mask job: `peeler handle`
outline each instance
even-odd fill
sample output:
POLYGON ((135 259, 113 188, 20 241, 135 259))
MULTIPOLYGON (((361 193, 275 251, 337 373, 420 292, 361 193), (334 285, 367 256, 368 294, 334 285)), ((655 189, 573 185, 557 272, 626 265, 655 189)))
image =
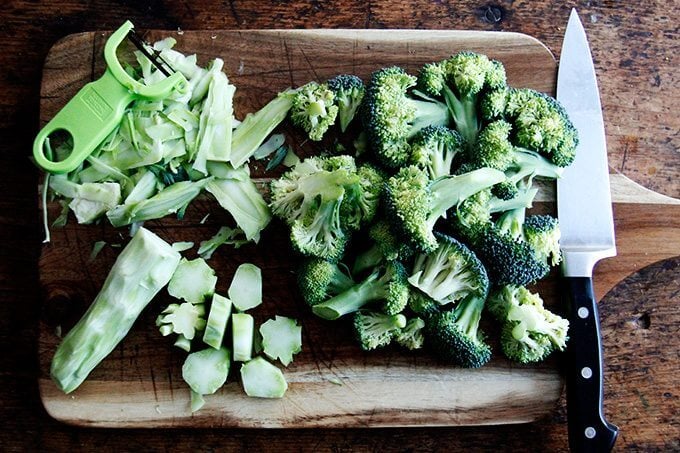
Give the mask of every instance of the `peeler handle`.
POLYGON ((135 96, 115 78, 108 69, 101 78, 84 86, 48 123, 36 136, 33 146, 34 159, 39 166, 52 173, 67 173, 77 168, 121 121, 125 108, 134 100, 135 96), (54 161, 45 154, 45 142, 52 134, 63 131, 72 137, 72 148, 69 156, 60 161, 54 161))

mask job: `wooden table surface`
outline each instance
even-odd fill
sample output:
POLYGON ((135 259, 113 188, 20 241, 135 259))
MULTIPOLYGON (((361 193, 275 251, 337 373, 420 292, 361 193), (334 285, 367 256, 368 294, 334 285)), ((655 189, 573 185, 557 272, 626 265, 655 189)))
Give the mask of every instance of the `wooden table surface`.
MULTIPOLYGON (((3 50, 0 54, 0 285, 0 451, 138 450, 217 450, 404 451, 506 450, 565 451, 567 447, 565 406, 563 399, 548 418, 526 425, 428 429, 320 430, 113 430, 73 428, 50 419, 41 406, 37 388, 36 329, 41 308, 37 264, 42 237, 36 195, 39 174, 27 158, 37 128, 39 91, 42 64, 51 44, 69 33, 114 28, 128 18, 140 29, 371 28, 466 29, 524 32, 542 40, 558 58, 569 9, 577 6, 589 37, 600 85, 612 167, 649 188, 680 199, 679 117, 680 82, 675 72, 680 51, 676 1, 619 2, 611 0, 568 2, 537 0, 529 2, 493 1, 413 1, 385 2, 365 0, 317 1, 199 0, 177 2, 163 1, 8 1, 0 11, 0 34, 3 50)), ((605 373, 606 415, 622 429, 616 447, 618 451, 680 451, 680 359, 680 319, 677 308, 680 301, 680 256, 645 268, 621 282, 603 298, 600 307, 606 362, 605 373)))

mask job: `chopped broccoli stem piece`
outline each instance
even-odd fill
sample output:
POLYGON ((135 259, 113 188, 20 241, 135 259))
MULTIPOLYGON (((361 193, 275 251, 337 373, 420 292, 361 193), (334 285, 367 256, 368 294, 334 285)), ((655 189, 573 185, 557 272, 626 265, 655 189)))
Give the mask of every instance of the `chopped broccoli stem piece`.
POLYGON ((191 348, 191 340, 190 340, 183 335, 178 335, 178 336, 174 344, 174 346, 175 346, 187 352, 190 352, 191 348))
POLYGON ((194 338, 196 331, 203 331, 207 323, 203 317, 206 313, 203 304, 194 304, 186 302, 181 304, 171 304, 161 312, 156 321, 156 325, 159 326, 161 332, 164 336, 170 333, 166 326, 171 326, 171 332, 184 336, 188 341, 194 338))
POLYGON ((209 348, 189 354, 186 359, 182 367, 182 377, 192 391, 192 410, 202 407, 202 395, 214 394, 217 390, 223 386, 227 379, 230 367, 230 363, 231 355, 229 350, 223 347, 218 349, 209 348), (194 393, 201 396, 199 399, 194 393))
POLYGON ((298 326, 296 320, 278 315, 274 318, 267 321, 260 326, 259 331, 262 337, 262 346, 264 354, 268 357, 273 360, 279 359, 284 366, 288 366, 293 361, 293 355, 299 353, 302 347, 302 338, 301 334, 302 330, 301 326, 298 326))
POLYGON ((83 382, 91 371, 114 349, 127 333, 141 312, 153 298, 169 281, 180 261, 180 256, 170 245, 154 234, 141 227, 120 254, 110 271, 99 293, 87 311, 63 339, 56 351, 51 364, 51 377, 60 389, 66 393, 72 392, 83 382))
POLYGON ((237 268, 228 291, 228 295, 236 309, 240 311, 244 311, 256 307, 262 303, 262 277, 260 268, 253 264, 249 263, 243 263, 237 268))
POLYGON ((216 293, 213 296, 209 313, 203 337, 203 342, 218 350, 222 344, 223 340, 231 313, 232 305, 232 301, 216 293))
POLYGON ((287 390, 288 385, 283 374, 278 368, 261 357, 256 357, 242 365, 240 370, 241 378, 245 393, 250 397, 271 398, 282 398, 287 390))
POLYGON ((245 237, 243 231, 239 228, 230 228, 223 225, 213 237, 205 241, 201 241, 197 252, 199 256, 205 260, 210 259, 217 248, 224 244, 231 245, 237 249, 249 242, 245 237), (239 238, 240 235, 244 238, 239 238))
POLYGON ((232 313, 232 320, 233 360, 243 362, 248 361, 252 358, 252 354, 254 335, 254 319, 251 315, 244 313, 232 313))
POLYGON ((196 304, 202 303, 206 298, 211 296, 214 292, 217 279, 215 272, 202 258, 197 258, 193 260, 189 260, 182 258, 178 267, 168 285, 168 293, 175 298, 184 300, 191 303, 196 304))

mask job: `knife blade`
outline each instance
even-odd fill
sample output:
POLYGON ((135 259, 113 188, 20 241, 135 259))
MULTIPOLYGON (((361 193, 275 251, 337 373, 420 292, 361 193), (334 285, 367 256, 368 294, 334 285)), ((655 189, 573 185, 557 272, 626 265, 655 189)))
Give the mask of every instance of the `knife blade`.
POLYGON ((585 31, 576 11, 572 9, 565 34, 558 71, 557 98, 566 110, 579 134, 579 143, 573 164, 565 169, 562 177, 557 182, 557 203, 561 234, 563 299, 568 308, 570 325, 566 375, 569 444, 572 452, 611 451, 618 434, 618 428, 606 420, 603 411, 603 359, 598 312, 593 290, 592 270, 598 260, 616 255, 616 251, 604 125, 596 75, 585 31))

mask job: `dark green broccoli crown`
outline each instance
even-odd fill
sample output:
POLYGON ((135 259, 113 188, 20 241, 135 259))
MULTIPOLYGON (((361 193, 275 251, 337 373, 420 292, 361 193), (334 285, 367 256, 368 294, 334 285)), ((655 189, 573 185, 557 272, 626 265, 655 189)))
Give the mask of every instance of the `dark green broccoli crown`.
POLYGON ((497 228, 490 228, 483 232, 476 241, 474 249, 478 256, 485 265, 491 282, 495 285, 505 285, 509 284, 522 285, 533 283, 548 274, 549 266, 537 258, 532 247, 526 241, 514 239, 511 235, 500 232, 497 228))
POLYGON ((372 221, 378 210, 379 203, 386 178, 386 174, 381 170, 370 164, 363 164, 357 169, 358 183, 349 187, 342 204, 342 213, 343 225, 352 230, 357 230, 362 226, 372 221))
POLYGON ((336 98, 336 102, 338 106, 338 116, 340 121, 341 131, 344 132, 354 117, 362 101, 365 94, 365 87, 362 80, 358 77, 354 75, 342 74, 334 77, 327 82, 328 87, 334 92, 336 98))
POLYGON ((560 237, 559 223, 558 219, 548 215, 532 215, 527 217, 524 223, 524 232, 525 240, 530 244, 541 260, 554 266, 560 263, 561 259, 561 254, 559 241, 560 237))
POLYGON ((493 186, 491 190, 491 194, 496 197, 502 200, 508 201, 514 198, 518 195, 519 191, 517 185, 510 181, 506 180, 493 186))
POLYGON ((452 167, 454 160, 459 153, 463 151, 463 141, 461 136, 455 131, 443 126, 437 126, 431 125, 420 130, 414 137, 411 143, 412 156, 411 157, 411 162, 416 165, 427 170, 430 178, 435 179, 441 176, 450 175, 452 172, 452 167))
POLYGON ((411 288, 409 298, 408 307, 416 314, 426 319, 433 315, 442 311, 442 305, 423 292, 416 288, 411 288))
POLYGON ((383 312, 387 314, 392 315, 402 312, 406 307, 408 303, 409 293, 409 287, 407 279, 407 272, 403 265, 397 261, 389 261, 386 266, 384 275, 377 281, 384 286, 384 293, 383 312))
POLYGON ((367 86, 363 107, 363 122, 369 144, 381 164, 391 168, 400 167, 410 159, 411 151, 408 141, 417 131, 430 124, 446 124, 448 120, 448 111, 444 103, 415 100, 408 95, 408 90, 416 84, 416 78, 408 74, 401 68, 395 66, 381 69, 373 73, 367 86))
POLYGON ((298 90, 296 92, 293 99, 293 103, 290 113, 292 123, 304 130, 312 141, 320 141, 328 128, 334 124, 338 112, 338 108, 335 104, 335 93, 325 84, 320 84, 316 82, 309 82, 298 90))
POLYGON ((410 350, 414 350, 421 349, 424 344, 424 336, 423 332, 425 323, 421 318, 416 317, 408 320, 405 327, 396 331, 394 338, 398 344, 410 350))
POLYGON ((362 349, 368 351, 389 345, 399 329, 406 327, 406 319, 403 314, 390 315, 379 313, 363 311, 355 313, 353 321, 353 329, 356 337, 362 349))
POLYGON ((441 359, 452 362, 466 368, 474 368, 481 367, 491 359, 491 348, 476 330, 471 335, 466 324, 460 322, 456 310, 437 313, 426 319, 425 336, 427 343, 441 359))
POLYGON ((488 167, 498 169, 504 171, 510 167, 513 163, 513 147, 509 139, 511 129, 511 125, 507 122, 503 120, 498 120, 490 123, 484 128, 479 133, 475 147, 473 149, 473 154, 472 159, 477 162, 480 167, 488 167))
POLYGON ((454 238, 440 233, 434 233, 440 244, 436 250, 427 254, 420 254, 416 257, 409 282, 414 286, 441 304, 456 302, 469 296, 485 299, 489 288, 489 280, 485 269, 481 262, 469 248, 454 238))
POLYGON ((501 348, 505 356, 509 359, 516 362, 525 364, 543 361, 555 348, 547 335, 538 334, 522 339, 517 339, 513 334, 517 326, 517 322, 505 322, 501 328, 501 348))
POLYGON ((326 260, 318 258, 306 258, 302 263, 297 272, 297 281, 303 297, 307 304, 313 306, 326 300, 344 291, 354 285, 355 283, 349 275, 348 271, 344 269, 342 264, 330 262, 326 260))

